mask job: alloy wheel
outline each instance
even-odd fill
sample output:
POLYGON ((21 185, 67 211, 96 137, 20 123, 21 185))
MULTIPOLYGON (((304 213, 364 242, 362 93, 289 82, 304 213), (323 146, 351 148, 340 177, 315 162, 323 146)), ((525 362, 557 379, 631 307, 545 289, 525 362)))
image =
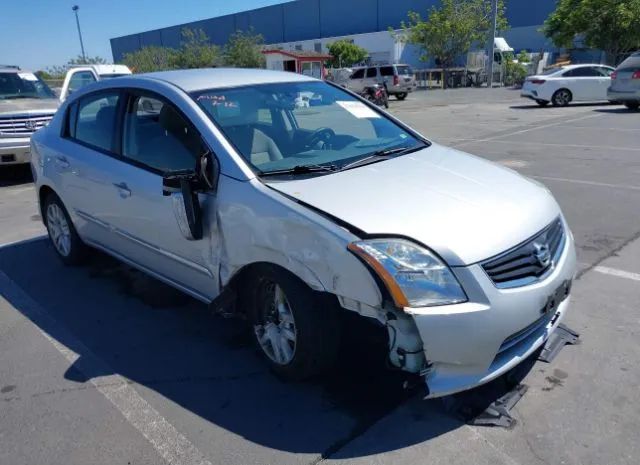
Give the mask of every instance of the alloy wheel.
POLYGON ((293 314, 288 300, 282 288, 276 283, 263 281, 259 299, 260 324, 254 325, 255 334, 260 346, 266 355, 274 362, 279 365, 288 365, 293 359, 296 351, 297 331, 293 314))
POLYGON ((47 227, 54 246, 60 255, 67 257, 71 252, 71 233, 64 211, 55 203, 50 203, 47 208, 47 227))

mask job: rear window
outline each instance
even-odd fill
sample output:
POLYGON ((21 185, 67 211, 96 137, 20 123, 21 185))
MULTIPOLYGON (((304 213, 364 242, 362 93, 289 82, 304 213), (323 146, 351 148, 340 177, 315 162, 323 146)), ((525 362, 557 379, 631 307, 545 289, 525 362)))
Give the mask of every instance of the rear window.
POLYGON ((412 75, 413 73, 411 67, 407 66, 396 66, 396 68, 399 76, 400 75, 412 75))
POLYGON ((627 58, 618 66, 617 71, 635 71, 640 69, 640 53, 635 53, 627 58))
POLYGON ((380 74, 383 76, 393 76, 394 74, 394 70, 392 66, 382 66, 384 67, 380 67, 380 74))

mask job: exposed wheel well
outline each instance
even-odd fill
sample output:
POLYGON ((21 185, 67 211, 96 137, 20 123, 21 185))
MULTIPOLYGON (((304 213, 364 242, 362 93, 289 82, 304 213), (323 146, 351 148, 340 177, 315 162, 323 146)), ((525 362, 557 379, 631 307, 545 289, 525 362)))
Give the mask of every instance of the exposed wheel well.
POLYGON ((38 193, 39 202, 39 206, 41 217, 44 224, 45 219, 44 204, 44 203, 47 197, 51 194, 55 194, 55 191, 51 188, 49 186, 43 185, 40 189, 38 193))
POLYGON ((327 292, 321 292, 314 290, 303 280, 294 273, 287 269, 279 265, 269 262, 255 262, 243 266, 240 270, 236 271, 228 282, 224 287, 221 295, 230 293, 235 294, 235 312, 239 314, 244 314, 246 310, 247 301, 249 294, 246 290, 252 278, 266 268, 275 269, 290 276, 294 279, 302 283, 323 298, 329 299, 339 307, 339 303, 336 296, 327 292))

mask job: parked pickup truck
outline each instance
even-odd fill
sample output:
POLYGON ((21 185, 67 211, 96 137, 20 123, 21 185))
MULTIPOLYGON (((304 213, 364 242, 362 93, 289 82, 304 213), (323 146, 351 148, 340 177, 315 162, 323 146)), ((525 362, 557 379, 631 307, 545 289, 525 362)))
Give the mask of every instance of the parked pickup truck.
POLYGON ((100 80, 118 77, 132 74, 131 70, 125 65, 111 64, 99 64, 95 65, 78 65, 71 68, 66 74, 59 98, 62 103, 70 94, 87 85, 100 80))

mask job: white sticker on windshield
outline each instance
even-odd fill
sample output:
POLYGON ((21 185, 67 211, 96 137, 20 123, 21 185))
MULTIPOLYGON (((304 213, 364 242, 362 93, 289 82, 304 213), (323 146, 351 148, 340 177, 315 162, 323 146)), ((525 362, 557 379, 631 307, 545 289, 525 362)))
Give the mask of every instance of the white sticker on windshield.
POLYGON ((336 103, 348 111, 357 118, 378 118, 381 116, 361 102, 355 101, 336 101, 336 103))
POLYGON ((18 75, 21 79, 29 81, 36 81, 39 79, 32 73, 18 73, 18 75))

